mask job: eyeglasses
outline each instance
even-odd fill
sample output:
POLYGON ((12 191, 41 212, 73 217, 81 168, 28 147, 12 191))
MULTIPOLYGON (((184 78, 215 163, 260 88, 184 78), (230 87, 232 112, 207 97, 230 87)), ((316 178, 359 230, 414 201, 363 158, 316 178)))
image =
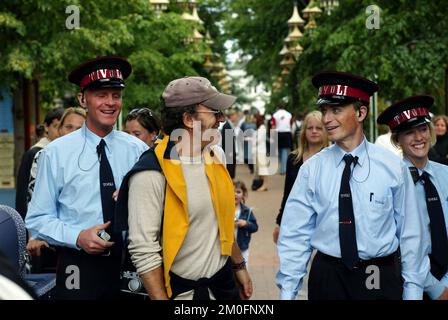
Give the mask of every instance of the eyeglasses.
POLYGON ((145 113, 152 117, 153 116, 152 111, 148 108, 136 108, 132 110, 128 113, 128 115, 137 114, 143 114, 145 113))
POLYGON ((196 111, 196 113, 212 113, 216 116, 214 117, 219 117, 224 116, 223 112, 218 110, 214 111, 210 110, 211 111, 196 111))

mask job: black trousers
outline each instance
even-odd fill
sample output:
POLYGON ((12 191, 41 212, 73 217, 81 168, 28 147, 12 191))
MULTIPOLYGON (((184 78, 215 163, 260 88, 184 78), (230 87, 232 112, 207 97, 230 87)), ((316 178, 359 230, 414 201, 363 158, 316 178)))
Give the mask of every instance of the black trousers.
POLYGON ((231 178, 234 179, 235 177, 236 168, 236 164, 235 162, 237 161, 235 161, 231 164, 226 164, 227 171, 228 171, 231 178))
POLYGON ((379 259, 370 263, 368 261, 364 263, 357 268, 350 270, 342 263, 341 259, 332 257, 318 252, 315 257, 311 267, 308 284, 308 300, 401 300, 403 288, 401 277, 401 271, 397 253, 384 259, 379 259), (378 282, 379 288, 372 287, 372 276, 379 276, 378 282), (367 269, 369 265, 374 265, 379 272, 377 273, 367 269))
POLYGON ((100 255, 91 255, 84 252, 68 248, 61 248, 56 271, 56 279, 55 300, 86 300, 109 299, 115 299, 119 297, 120 281, 120 273, 121 257, 117 251, 108 256, 100 255))

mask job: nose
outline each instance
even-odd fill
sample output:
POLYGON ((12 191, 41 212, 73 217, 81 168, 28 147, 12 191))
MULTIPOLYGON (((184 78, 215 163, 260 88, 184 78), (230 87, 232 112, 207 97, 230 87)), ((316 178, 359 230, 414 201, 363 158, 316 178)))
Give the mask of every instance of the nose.
POLYGON ((325 125, 331 122, 332 121, 331 114, 328 112, 324 112, 322 116, 322 123, 325 125))
POLYGON ((421 132, 417 131, 416 130, 414 137, 415 140, 419 141, 423 139, 423 134, 421 132))
POLYGON ((113 94, 109 94, 108 96, 107 94, 106 104, 108 105, 112 105, 110 106, 114 105, 114 99, 112 95, 113 94))

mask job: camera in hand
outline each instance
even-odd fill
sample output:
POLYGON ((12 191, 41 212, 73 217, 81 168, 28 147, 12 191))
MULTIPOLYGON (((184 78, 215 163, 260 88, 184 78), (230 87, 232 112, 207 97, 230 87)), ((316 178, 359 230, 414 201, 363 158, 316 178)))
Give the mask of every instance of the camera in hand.
POLYGON ((120 290, 124 292, 133 293, 147 295, 145 289, 144 289, 142 281, 136 271, 123 271, 121 275, 122 285, 120 290))

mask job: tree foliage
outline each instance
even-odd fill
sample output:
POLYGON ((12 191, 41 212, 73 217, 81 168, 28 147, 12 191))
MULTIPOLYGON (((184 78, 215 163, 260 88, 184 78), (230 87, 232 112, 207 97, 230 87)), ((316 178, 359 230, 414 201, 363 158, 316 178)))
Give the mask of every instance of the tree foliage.
MULTIPOLYGON (((413 94, 428 93, 436 97, 436 112, 444 112, 444 75, 448 59, 448 38, 446 34, 448 23, 446 17, 446 2, 441 0, 430 1, 416 0, 406 0, 394 1, 380 0, 376 2, 380 9, 380 28, 369 30, 366 26, 366 20, 370 14, 365 11, 372 1, 345 0, 340 2, 340 6, 329 15, 324 14, 316 20, 318 26, 313 34, 306 34, 301 42, 304 50, 292 72, 283 91, 277 98, 288 94, 294 103, 293 109, 307 110, 312 108, 316 93, 310 82, 312 75, 321 70, 339 70, 352 72, 362 75, 378 82, 380 86, 379 96, 388 101, 394 101, 413 94)), ((280 0, 261 1, 253 0, 231 0, 229 4, 229 15, 235 18, 227 20, 226 27, 228 37, 236 39, 236 44, 251 60, 246 70, 257 79, 269 85, 273 84, 273 78, 280 73, 279 63, 281 58, 278 54, 288 33, 287 22, 291 15, 294 1, 280 0)), ((299 11, 305 7, 308 1, 299 1, 299 11)))
POLYGON ((0 3, 0 59, 1 85, 5 85, 12 91, 17 87, 19 79, 39 79, 41 100, 44 105, 50 105, 55 97, 73 97, 78 88, 67 81, 67 75, 74 67, 83 61, 100 55, 116 55, 128 58, 133 67, 133 72, 127 82, 124 103, 129 108, 146 105, 154 108, 158 107, 160 94, 169 81, 181 76, 203 74, 201 52, 204 48, 187 44, 184 40, 192 33, 192 23, 182 20, 179 14, 180 9, 171 5, 169 11, 158 16, 153 12, 147 0, 120 1, 98 0, 93 1, 69 0, 5 0, 0 3), (65 12, 68 5, 77 5, 80 10, 80 29, 66 29, 66 19, 71 15, 65 12))

